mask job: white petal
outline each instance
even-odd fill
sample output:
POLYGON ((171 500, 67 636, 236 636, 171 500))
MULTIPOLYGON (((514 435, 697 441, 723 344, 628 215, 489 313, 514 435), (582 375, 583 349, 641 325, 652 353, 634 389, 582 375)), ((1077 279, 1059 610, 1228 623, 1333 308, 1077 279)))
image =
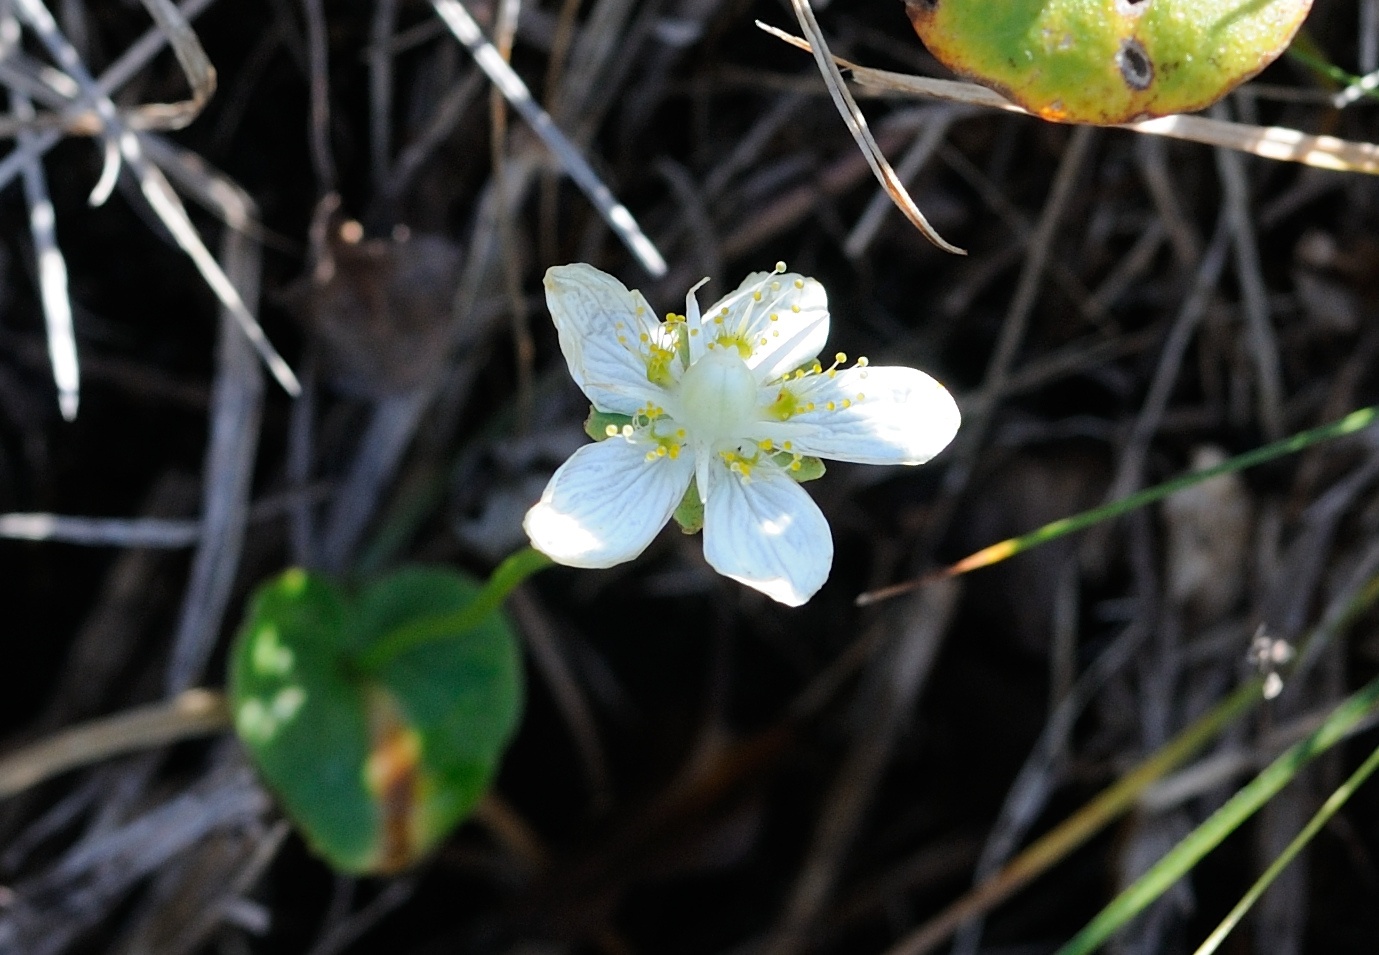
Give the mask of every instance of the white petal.
POLYGON ((756 373, 760 381, 769 381, 814 359, 826 344, 829 327, 827 296, 823 286, 814 279, 793 273, 759 273, 750 274, 735 292, 718 302, 704 314, 705 333, 711 342, 720 337, 731 337, 748 345, 752 351, 746 362, 756 373))
POLYGON ((648 367, 642 335, 659 342, 665 333, 640 292, 630 291, 614 277, 582 262, 548 269, 544 279, 547 302, 571 376, 592 403, 601 411, 631 415, 649 400, 660 402, 665 390, 648 380, 648 367))
POLYGON ((835 376, 814 375, 767 390, 766 400, 774 400, 781 387, 790 389, 799 404, 814 402, 815 410, 796 414, 785 422, 764 424, 761 436, 779 443, 791 442, 791 450, 809 456, 869 464, 919 464, 930 460, 952 441, 960 425, 960 413, 950 393, 929 375, 909 367, 855 367, 837 371, 835 376))
POLYGON ((720 573, 757 590, 788 606, 800 606, 824 584, 831 568, 834 547, 826 519, 807 493, 782 472, 758 466, 747 483, 720 465, 709 468, 709 493, 705 504, 704 551, 708 563, 720 573))
POLYGON ((711 280, 706 277, 694 285, 688 292, 686 296, 686 326, 688 334, 688 351, 691 364, 698 361, 703 355, 705 351, 705 338, 702 327, 703 323, 702 316, 696 296, 698 290, 711 280))
POLYGON ((529 510, 522 524, 534 547, 562 565, 589 568, 609 567, 636 558, 667 522, 686 491, 694 467, 691 455, 646 461, 647 451, 656 445, 616 437, 582 447, 554 473, 539 502, 529 510))

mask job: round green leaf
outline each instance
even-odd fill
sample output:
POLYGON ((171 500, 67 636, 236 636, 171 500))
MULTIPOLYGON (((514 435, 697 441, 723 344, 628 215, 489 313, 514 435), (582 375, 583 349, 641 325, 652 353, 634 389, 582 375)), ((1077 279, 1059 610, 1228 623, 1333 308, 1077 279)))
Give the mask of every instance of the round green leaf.
POLYGON ((1052 121, 1111 124, 1205 108, 1272 62, 1289 44, 1309 10, 1312 0, 905 0, 911 23, 931 52, 951 70, 997 90, 1033 113, 1052 121))
POLYGON ((520 715, 523 692, 518 644, 501 612, 490 613, 472 626, 400 652, 367 674, 352 661, 398 631, 451 617, 472 602, 480 587, 448 570, 414 568, 400 571, 351 596, 326 578, 294 569, 259 589, 231 653, 230 692, 237 731, 264 778, 313 849, 342 871, 364 873, 394 872, 420 859, 467 815, 490 784, 520 715))

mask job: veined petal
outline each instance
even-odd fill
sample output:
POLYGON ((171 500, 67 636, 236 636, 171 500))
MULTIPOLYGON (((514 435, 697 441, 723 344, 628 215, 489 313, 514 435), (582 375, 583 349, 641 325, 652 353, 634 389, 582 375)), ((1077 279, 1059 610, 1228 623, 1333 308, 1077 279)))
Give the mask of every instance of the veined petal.
POLYGON ((583 568, 609 567, 636 558, 667 522, 688 488, 694 462, 691 454, 647 460, 648 451, 656 449, 655 443, 617 437, 582 447, 555 472, 538 503, 528 511, 522 524, 534 547, 558 563, 583 568))
MULTIPOLYGON (((661 326, 640 292, 630 291, 614 277, 582 262, 548 269, 544 280, 547 302, 571 376, 595 407, 602 411, 632 415, 649 400, 660 403, 665 390, 648 379, 651 346, 669 343, 669 332, 661 326)), ((679 364, 671 362, 677 374, 679 364)))
POLYGON ((747 482, 720 465, 709 468, 709 493, 705 496, 704 551, 707 562, 720 573, 757 590, 788 606, 800 606, 824 584, 831 568, 834 547, 826 519, 806 492, 782 472, 758 467, 747 482))
POLYGON ((951 442, 960 425, 960 413, 949 391, 930 376, 913 368, 864 366, 807 376, 766 390, 767 402, 775 400, 780 389, 789 390, 794 407, 802 409, 813 403, 813 410, 799 410, 786 421, 763 423, 760 437, 772 439, 779 447, 790 441, 790 450, 804 455, 865 464, 920 464, 930 460, 951 442))
POLYGON ((758 272, 748 276, 735 292, 725 297, 704 313, 703 322, 708 340, 734 344, 747 352, 743 357, 762 382, 769 381, 814 359, 822 349, 828 337, 829 319, 826 291, 815 279, 793 273, 758 272))

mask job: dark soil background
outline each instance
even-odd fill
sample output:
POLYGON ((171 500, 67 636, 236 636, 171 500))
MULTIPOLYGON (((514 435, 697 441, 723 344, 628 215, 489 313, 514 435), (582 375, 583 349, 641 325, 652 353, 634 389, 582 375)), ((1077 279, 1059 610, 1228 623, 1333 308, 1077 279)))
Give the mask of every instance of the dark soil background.
MULTIPOLYGON (((1317 447, 959 579, 861 609, 853 600, 1004 538, 1369 404, 1379 390, 1379 181, 1115 130, 1087 130, 920 100, 862 100, 894 163, 937 123, 946 131, 907 181, 920 207, 966 258, 936 250, 890 208, 857 255, 846 249, 877 189, 809 57, 758 31, 754 18, 797 31, 789 5, 758 0, 599 0, 521 4, 512 63, 671 262, 662 281, 644 273, 516 115, 509 115, 496 169, 489 83, 419 0, 219 0, 193 20, 220 82, 203 115, 168 139, 236 183, 255 202, 263 283, 251 306, 307 386, 295 404, 219 328, 217 301, 143 201, 128 171, 109 203, 87 206, 103 157, 91 140, 68 138, 45 158, 84 364, 80 416, 61 420, 48 370, 27 205, 16 182, 0 198, 0 513, 171 519, 200 541, 166 547, 0 539, 0 760, 69 726, 223 680, 225 648, 252 587, 294 563, 362 579, 403 562, 441 562, 481 576, 524 542, 519 521, 553 468, 581 442, 586 405, 566 376, 540 290, 547 266, 589 260, 669 310, 705 274, 704 304, 781 259, 829 289, 833 350, 924 368, 954 389, 966 420, 955 446, 918 470, 836 466, 809 488, 832 523, 837 552, 831 580, 807 607, 790 611, 709 571, 697 540, 667 530, 640 560, 606 571, 546 570, 508 604, 528 649, 528 710, 489 804, 429 861, 394 879, 337 878, 287 831, 229 735, 101 760, 0 800, 0 952, 233 953, 912 953, 910 934, 1022 846, 1063 819, 1250 676, 1253 639, 1298 642, 1379 574, 1379 453, 1368 433, 1317 447), (379 30, 391 52, 369 61, 379 30)), ((1214 746, 1185 785, 1142 803, 959 937, 955 953, 1052 953, 1125 884, 1376 668, 1376 621, 1364 615, 1214 746)), ((1379 804, 1363 789, 1273 888, 1223 951, 1267 954, 1379 952, 1379 804)), ((1189 953, 1373 744, 1360 734, 1307 772, 1113 943, 1117 953, 1189 953)), ((1366 141, 1379 139, 1373 99, 1335 108, 1330 86, 1286 58, 1225 102, 1225 117, 1366 141)), ((894 0, 815 4, 836 53, 869 65, 942 77, 894 0)), ((1357 74, 1379 68, 1379 2, 1318 0, 1306 31, 1331 61, 1357 74)), ((138 3, 68 0, 54 10, 97 74, 150 27, 138 3)), ((186 97, 178 64, 164 51, 115 97, 122 107, 186 97)), ((209 248, 220 251, 226 226, 188 201, 209 248)), ((492 32, 495 3, 466 5, 492 32)))

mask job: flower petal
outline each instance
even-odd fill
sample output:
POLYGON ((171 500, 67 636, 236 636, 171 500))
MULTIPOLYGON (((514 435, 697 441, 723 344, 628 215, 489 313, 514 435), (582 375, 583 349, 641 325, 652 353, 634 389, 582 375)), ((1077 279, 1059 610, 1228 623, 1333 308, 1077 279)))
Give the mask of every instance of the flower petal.
POLYGON ((806 492, 782 472, 759 466, 747 482, 720 465, 709 468, 710 488, 705 500, 704 551, 707 562, 720 573, 753 588, 788 606, 800 606, 825 583, 832 565, 833 544, 827 520, 806 492))
POLYGON ((748 276, 735 292, 716 303, 704 313, 705 332, 711 341, 727 338, 750 348, 746 363, 757 373, 758 381, 769 381, 814 359, 826 343, 829 327, 827 296, 823 286, 814 279, 794 273, 758 272, 748 276))
POLYGON ((662 343, 668 336, 640 292, 630 291, 614 277, 582 262, 549 268, 544 278, 547 302, 572 378, 599 411, 631 415, 651 399, 659 402, 665 390, 648 379, 648 342, 662 343))
MULTIPOLYGON (((793 452, 809 456, 867 464, 921 464, 932 458, 951 442, 960 425, 960 413, 950 393, 931 376, 911 368, 862 366, 807 377, 780 385, 792 393, 798 406, 813 402, 815 410, 798 412, 786 421, 764 423, 760 437, 782 444, 789 440, 793 452)), ((768 397, 775 400, 777 389, 769 389, 768 397)))
POLYGON ((534 547, 558 563, 583 568, 609 567, 636 558, 667 522, 687 489, 693 469, 692 455, 646 461, 647 452, 657 446, 653 443, 617 437, 582 447, 555 472, 538 503, 528 511, 522 524, 534 547))

